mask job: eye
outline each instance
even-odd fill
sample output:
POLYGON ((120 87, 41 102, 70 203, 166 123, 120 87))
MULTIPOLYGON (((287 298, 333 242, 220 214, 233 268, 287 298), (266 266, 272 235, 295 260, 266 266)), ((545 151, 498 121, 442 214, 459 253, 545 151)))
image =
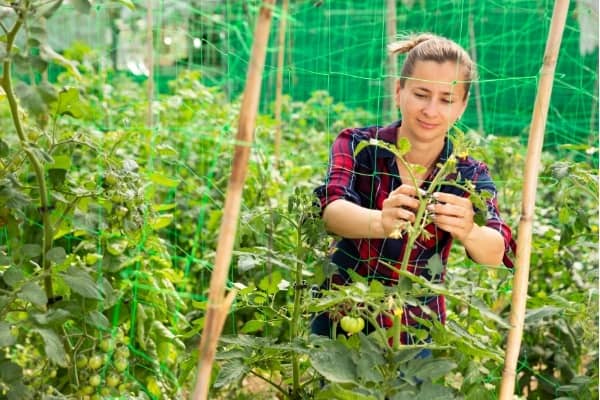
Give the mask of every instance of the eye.
POLYGON ((421 93, 415 93, 415 96, 418 98, 426 98, 426 95, 421 93))

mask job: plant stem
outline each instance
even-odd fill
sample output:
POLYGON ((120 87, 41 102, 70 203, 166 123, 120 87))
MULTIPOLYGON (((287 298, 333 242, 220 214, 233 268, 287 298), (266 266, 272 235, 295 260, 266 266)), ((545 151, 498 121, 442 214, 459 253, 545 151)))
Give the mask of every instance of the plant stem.
MULTIPOLYGON (((298 329, 300 314, 300 309, 303 286, 302 283, 302 267, 301 258, 303 253, 302 236, 302 225, 300 221, 297 224, 296 260, 296 272, 294 294, 294 305, 290 327, 290 340, 294 340, 298 334, 298 329)), ((293 387, 292 398, 298 397, 300 388, 300 378, 299 363, 297 354, 292 353, 292 369, 293 387)))
MULTIPOLYGON (((403 271, 407 270, 412 247, 417 239, 422 233, 422 229, 409 229, 408 236, 401 265, 401 270, 403 271)), ((447 162, 442 165, 432 181, 426 193, 431 194, 439 184, 440 180, 444 178, 447 173, 447 170, 450 164, 447 162)), ((422 201, 423 197, 418 189, 417 192, 419 199, 419 207, 412 228, 421 227, 422 220, 425 214, 426 208, 428 204, 424 201, 422 201)), ((412 173, 410 168, 407 168, 414 184, 416 185, 416 181, 412 173)), ((409 165, 401 156, 400 159, 407 166, 409 165)))
MULTIPOLYGON (((42 256, 42 266, 46 269, 50 269, 50 264, 45 256, 52 246, 53 234, 49 216, 49 202, 45 177, 43 166, 28 144, 19 115, 18 105, 12 84, 10 53, 17 34, 23 23, 26 12, 24 11, 17 20, 11 30, 6 36, 6 57, 3 63, 3 76, 0 84, 4 90, 9 104, 12 119, 20 142, 34 170, 39 187, 40 197, 40 212, 42 216, 43 229, 42 256)), ((48 299, 53 298, 52 278, 49 273, 45 278, 44 282, 46 295, 48 299)))
POLYGON ((280 392, 285 396, 289 395, 288 394, 283 387, 279 385, 273 381, 250 369, 250 373, 260 379, 266 382, 270 385, 272 386, 280 392))

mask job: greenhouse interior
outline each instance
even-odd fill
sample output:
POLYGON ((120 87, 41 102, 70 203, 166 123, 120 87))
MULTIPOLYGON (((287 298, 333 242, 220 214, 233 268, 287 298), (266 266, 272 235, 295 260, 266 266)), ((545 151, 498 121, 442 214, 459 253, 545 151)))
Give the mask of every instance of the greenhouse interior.
POLYGON ((599 398, 599 203, 598 2, 593 0, 17 0, 0 2, 0 349, 0 400, 111 399, 265 399, 378 400, 485 399, 586 400, 599 398))

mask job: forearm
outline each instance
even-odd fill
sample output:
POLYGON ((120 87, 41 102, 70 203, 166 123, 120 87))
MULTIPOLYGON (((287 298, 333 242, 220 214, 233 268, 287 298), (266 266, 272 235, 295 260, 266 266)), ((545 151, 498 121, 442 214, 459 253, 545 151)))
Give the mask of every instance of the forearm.
POLYGON ((385 237, 381 220, 381 210, 376 210, 368 209, 343 199, 340 199, 328 204, 323 213, 323 220, 328 231, 343 237, 352 239, 363 238, 368 239, 381 238, 385 237))
POLYGON ((502 263, 504 252, 504 241, 501 234, 497 231, 489 227, 474 225, 470 233, 462 243, 468 253, 474 261, 480 264, 496 266, 502 263))

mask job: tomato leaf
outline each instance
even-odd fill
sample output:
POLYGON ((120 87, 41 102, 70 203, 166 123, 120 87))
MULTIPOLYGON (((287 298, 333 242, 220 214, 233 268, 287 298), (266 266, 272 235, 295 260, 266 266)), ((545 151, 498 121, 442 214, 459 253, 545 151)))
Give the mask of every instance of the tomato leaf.
POLYGON ((37 328, 32 331, 39 333, 42 338, 44 342, 44 349, 46 354, 51 361, 63 367, 67 367, 68 363, 67 356, 62 342, 61 341, 59 336, 53 331, 49 329, 45 329, 37 328))
POLYGON ((25 283, 18 294, 18 297, 22 299, 30 302, 33 304, 40 306, 46 305, 48 299, 43 289, 35 282, 30 281, 30 282, 25 283))
POLYGON ((0 348, 5 347, 11 346, 16 343, 16 339, 12 334, 10 330, 10 325, 6 322, 0 322, 0 348))

